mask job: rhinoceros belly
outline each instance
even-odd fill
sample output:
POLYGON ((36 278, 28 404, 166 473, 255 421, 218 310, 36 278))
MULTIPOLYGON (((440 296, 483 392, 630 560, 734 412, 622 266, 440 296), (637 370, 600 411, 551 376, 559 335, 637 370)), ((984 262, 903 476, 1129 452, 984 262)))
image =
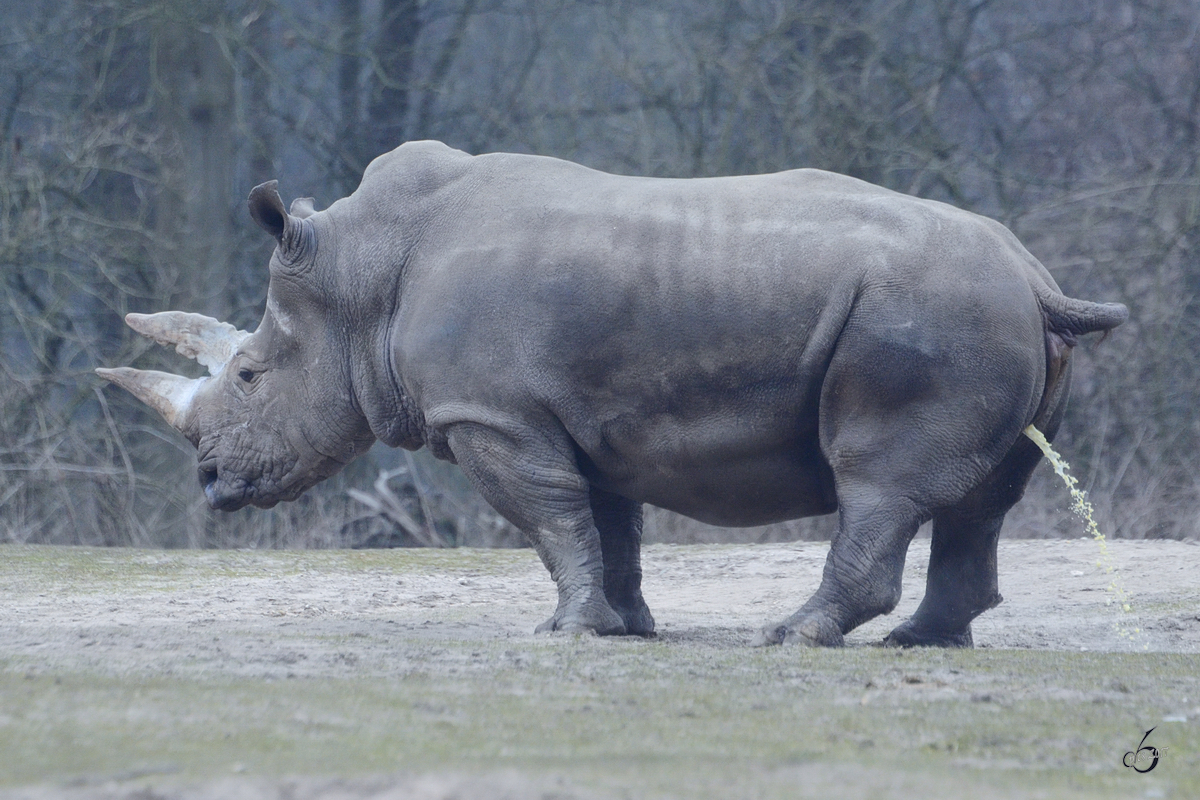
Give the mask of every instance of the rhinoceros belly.
POLYGON ((829 513, 837 509, 831 469, 820 453, 815 431, 798 437, 793 431, 781 431, 755 415, 726 414, 688 420, 665 414, 637 419, 618 419, 601 426, 599 444, 579 451, 581 467, 591 482, 601 488, 714 525, 749 526, 829 513))

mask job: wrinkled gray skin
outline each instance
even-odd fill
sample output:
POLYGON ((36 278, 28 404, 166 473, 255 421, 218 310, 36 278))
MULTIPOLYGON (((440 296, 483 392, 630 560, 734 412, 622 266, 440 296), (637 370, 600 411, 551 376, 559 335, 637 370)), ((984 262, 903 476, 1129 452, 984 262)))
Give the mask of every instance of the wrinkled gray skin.
POLYGON ((1128 315, 1123 306, 1066 299, 1046 270, 1000 224, 937 202, 920 200, 835 174, 807 169, 763 176, 681 180, 617 177, 551 158, 501 154, 472 157, 434 142, 406 144, 371 163, 357 192, 319 213, 300 201, 287 213, 272 183, 254 189, 251 215, 277 239, 265 316, 226 369, 204 385, 176 424, 198 448, 200 478, 211 506, 225 510, 292 499, 380 441, 457 462, 484 497, 528 536, 559 587, 558 607, 540 630, 649 635, 655 624, 639 590, 642 505, 647 502, 713 524, 743 526, 838 512, 839 525, 818 591, 794 615, 763 630, 759 642, 840 645, 846 632, 897 605, 906 548, 921 522, 934 520, 926 596, 916 613, 888 636, 890 644, 971 646, 970 620, 998 603, 996 545, 1004 514, 1020 497, 1040 452, 1020 432, 1031 423, 1053 438, 1066 402, 1074 336, 1114 328, 1128 315))

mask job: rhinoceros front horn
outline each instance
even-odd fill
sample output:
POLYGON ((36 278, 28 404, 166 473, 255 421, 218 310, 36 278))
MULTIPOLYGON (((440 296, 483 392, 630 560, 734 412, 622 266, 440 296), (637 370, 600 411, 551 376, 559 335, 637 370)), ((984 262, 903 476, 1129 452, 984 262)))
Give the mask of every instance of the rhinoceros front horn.
MULTIPOLYGON (((175 311, 152 314, 127 314, 126 321, 131 328, 161 344, 174 345, 177 352, 194 359, 206 367, 211 375, 218 375, 233 357, 238 346, 249 334, 230 325, 202 315, 175 311)), ((191 379, 167 373, 122 367, 115 369, 96 369, 99 376, 120 386, 154 409, 173 427, 183 433, 195 393, 208 378, 191 379)))
POLYGON ((193 379, 157 371, 147 371, 124 367, 113 369, 99 368, 95 370, 99 376, 120 386, 154 409, 173 427, 184 433, 193 397, 197 389, 207 378, 193 379))

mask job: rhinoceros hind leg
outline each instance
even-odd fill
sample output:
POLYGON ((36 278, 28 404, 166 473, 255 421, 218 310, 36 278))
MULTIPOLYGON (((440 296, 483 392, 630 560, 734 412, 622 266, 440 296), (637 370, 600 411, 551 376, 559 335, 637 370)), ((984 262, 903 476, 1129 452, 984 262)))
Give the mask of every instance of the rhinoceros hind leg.
POLYGON ((935 514, 925 597, 913 616, 893 630, 883 642, 888 646, 909 646, 974 647, 970 624, 976 616, 1000 603, 1002 599, 997 586, 997 543, 1003 516, 978 521, 950 511, 935 514))
POLYGON ((832 543, 819 588, 799 612, 764 634, 766 640, 800 638, 819 644, 836 644, 842 635, 875 616, 892 612, 900 597, 902 571, 909 544, 921 522, 935 519, 935 552, 929 571, 931 590, 909 627, 898 629, 895 638, 964 640, 972 618, 995 601, 995 535, 1005 512, 1020 495, 1034 461, 1027 461, 1021 433, 1045 372, 1044 322, 1027 307, 1000 304, 972 309, 970 335, 936 314, 924 314, 921 298, 906 298, 881 288, 861 295, 841 334, 823 381, 819 419, 821 449, 834 476, 839 508, 839 530, 832 543))
POLYGON ((940 647, 970 649, 974 647, 970 624, 963 630, 955 632, 924 629, 911 618, 892 630, 883 641, 883 645, 887 647, 940 647))
POLYGON ((640 548, 642 531, 643 513, 641 503, 594 488, 590 492, 590 505, 594 521, 599 533, 603 554, 605 595, 609 604, 623 620, 627 635, 650 636, 654 634, 655 622, 641 592, 640 548))
MULTIPOLYGON (((1003 600, 998 590, 997 544, 1005 514, 1021 497, 1027 482, 1040 457, 1040 451, 1025 437, 1020 437, 999 465, 979 486, 955 506, 935 512, 925 595, 914 616, 891 632, 884 643, 889 645, 913 646, 973 647, 970 622, 981 613, 998 605, 1003 600)), ((1051 421, 1051 432, 1057 428, 1059 412, 1051 421)))
POLYGON ((825 565, 821 583, 816 592, 795 614, 780 623, 765 627, 755 639, 755 645, 796 644, 811 646, 842 646, 844 634, 871 618, 891 611, 899 601, 904 563, 908 545, 923 519, 923 511, 905 498, 883 499, 877 493, 848 491, 840 509, 839 532, 834 539, 825 565))
POLYGON ((626 623, 606 598, 603 548, 589 502, 589 485, 572 460, 562 454, 571 452, 570 443, 553 440, 554 433, 535 429, 504 431, 484 424, 463 422, 451 426, 446 437, 455 459, 473 485, 498 512, 517 526, 530 541, 558 587, 558 605, 551 618, 537 627, 536 632, 594 632, 600 635, 623 635, 626 631, 626 623))

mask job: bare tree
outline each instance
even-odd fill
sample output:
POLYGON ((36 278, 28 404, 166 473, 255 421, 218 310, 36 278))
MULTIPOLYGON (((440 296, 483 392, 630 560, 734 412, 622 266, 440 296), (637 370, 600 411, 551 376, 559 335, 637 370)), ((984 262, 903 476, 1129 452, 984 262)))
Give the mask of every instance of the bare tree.
MULTIPOLYGON (((625 0, 615 3, 526 0, 156 0, 0 8, 0 505, 0 539, 134 544, 278 546, 355 544, 366 527, 383 525, 388 492, 416 524, 487 528, 461 475, 419 453, 411 467, 400 453, 380 450, 293 505, 231 515, 209 513, 193 486, 194 454, 136 405, 98 389, 89 369, 119 362, 154 367, 174 358, 130 336, 120 321, 125 311, 188 307, 252 326, 263 310, 270 243, 245 219, 244 197, 261 180, 283 178, 285 191, 316 196, 320 207, 351 191, 370 159, 410 137, 435 137, 471 151, 518 150, 570 158, 616 172, 680 177, 759 172, 804 166, 831 169, 994 216, 1012 227, 1072 295, 1128 302, 1134 318, 1100 347, 1083 345, 1075 352, 1075 402, 1060 438, 1111 530, 1123 536, 1196 536, 1200 493, 1200 420, 1193 411, 1200 383, 1200 89, 1200 45, 1193 5, 1185 0, 1120 0, 1099 4, 1047 4, 1029 0, 721 0, 625 0)), ((657 511, 648 516, 647 535, 675 540, 828 536, 827 524, 811 521, 740 533, 717 531, 657 511)), ((1020 535, 1072 534, 1058 487, 1036 479, 1008 527, 1020 535)), ((512 540, 480 533, 479 542, 512 540)))

